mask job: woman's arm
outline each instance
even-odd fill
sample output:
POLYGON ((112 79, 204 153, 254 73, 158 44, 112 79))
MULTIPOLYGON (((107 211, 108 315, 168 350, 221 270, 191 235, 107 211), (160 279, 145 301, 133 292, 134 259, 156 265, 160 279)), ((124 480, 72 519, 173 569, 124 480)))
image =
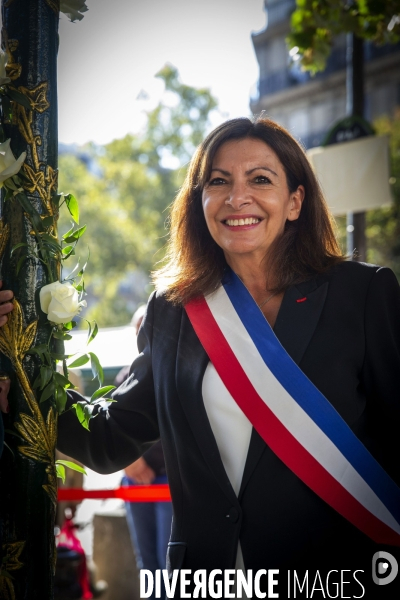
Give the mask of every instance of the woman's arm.
POLYGON ((400 290, 398 282, 393 272, 387 268, 379 268, 370 282, 365 309, 365 325, 366 347, 362 378, 363 383, 371 409, 369 426, 373 437, 377 439, 378 446, 375 454, 382 465, 395 480, 400 484, 400 333, 400 290))
MULTIPOLYGON (((14 295, 11 290, 1 290, 0 293, 0 326, 4 325, 7 321, 7 314, 11 312, 14 306, 12 302, 14 295)), ((0 280, 0 289, 2 288, 2 280, 0 280)))
MULTIPOLYGON (((114 472, 130 464, 145 452, 159 437, 153 379, 151 355, 155 294, 150 299, 138 339, 139 355, 131 366, 130 376, 113 394, 116 402, 100 409, 96 417, 90 420, 90 433, 80 425, 74 412, 70 410, 60 416, 58 431, 58 449, 78 460, 90 468, 100 473, 109 473, 114 472)), ((69 394, 68 406, 83 398, 72 390, 69 394)))

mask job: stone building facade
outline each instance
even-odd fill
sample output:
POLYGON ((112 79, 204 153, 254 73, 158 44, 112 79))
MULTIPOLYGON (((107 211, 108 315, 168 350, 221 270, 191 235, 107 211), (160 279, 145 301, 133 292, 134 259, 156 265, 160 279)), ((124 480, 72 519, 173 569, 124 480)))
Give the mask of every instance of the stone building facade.
MULTIPOLYGON (((346 35, 339 36, 336 40, 325 71, 313 77, 301 70, 295 55, 291 58, 285 40, 290 28, 290 17, 295 7, 295 0, 265 0, 265 9, 267 13, 267 24, 264 30, 252 36, 254 46, 260 69, 257 96, 251 99, 251 110, 255 115, 265 110, 267 115, 284 126, 308 148, 320 145, 326 133, 335 122, 346 115, 346 35)), ((365 118, 370 121, 384 114, 393 115, 396 107, 400 106, 400 44, 378 47, 366 42, 364 51, 366 84, 365 95, 365 118)))

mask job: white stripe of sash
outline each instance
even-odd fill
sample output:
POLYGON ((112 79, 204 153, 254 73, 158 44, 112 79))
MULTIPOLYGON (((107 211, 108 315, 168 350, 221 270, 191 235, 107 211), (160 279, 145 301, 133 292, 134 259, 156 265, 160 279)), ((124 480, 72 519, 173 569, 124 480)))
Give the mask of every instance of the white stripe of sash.
POLYGON ((400 526, 380 499, 328 437, 297 403, 275 377, 264 362, 255 345, 235 310, 222 285, 216 292, 206 297, 205 299, 217 323, 251 383, 262 400, 272 411, 285 427, 298 441, 353 497, 376 517, 395 531, 400 534, 400 526))

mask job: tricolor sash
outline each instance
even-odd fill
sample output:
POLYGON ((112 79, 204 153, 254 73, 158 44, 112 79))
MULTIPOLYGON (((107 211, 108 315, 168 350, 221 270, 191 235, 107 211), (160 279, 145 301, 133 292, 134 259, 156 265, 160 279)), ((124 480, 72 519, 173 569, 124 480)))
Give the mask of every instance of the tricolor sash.
POLYGON ((224 384, 236 402, 269 447, 303 482, 340 514, 377 543, 400 546, 400 489, 373 457, 330 403, 301 370, 282 346, 249 292, 233 271, 230 278, 214 293, 204 298, 192 300, 184 307, 199 339, 224 384))

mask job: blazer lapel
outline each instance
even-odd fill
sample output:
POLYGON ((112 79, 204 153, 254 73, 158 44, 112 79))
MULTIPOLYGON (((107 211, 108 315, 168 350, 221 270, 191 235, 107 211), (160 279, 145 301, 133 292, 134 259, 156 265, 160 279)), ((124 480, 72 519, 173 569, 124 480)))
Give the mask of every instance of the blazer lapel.
POLYGON ((176 374, 176 384, 179 397, 188 421, 203 457, 223 491, 233 504, 238 504, 237 498, 224 468, 216 441, 212 431, 204 405, 202 394, 202 382, 209 359, 194 330, 184 310, 183 310, 177 351, 176 374))
MULTIPOLYGON (((318 286, 316 278, 293 287, 286 290, 274 328, 275 334, 292 359, 299 365, 317 326, 325 301, 328 289, 328 281, 318 286)), ((253 429, 239 495, 240 498, 265 448, 265 443, 257 432, 253 429)))
POLYGON ((302 358, 313 335, 319 320, 325 301, 329 284, 326 282, 318 286, 316 280, 314 279, 298 286, 289 288, 285 293, 279 313, 275 324, 274 331, 281 344, 296 363, 300 364, 302 358))

